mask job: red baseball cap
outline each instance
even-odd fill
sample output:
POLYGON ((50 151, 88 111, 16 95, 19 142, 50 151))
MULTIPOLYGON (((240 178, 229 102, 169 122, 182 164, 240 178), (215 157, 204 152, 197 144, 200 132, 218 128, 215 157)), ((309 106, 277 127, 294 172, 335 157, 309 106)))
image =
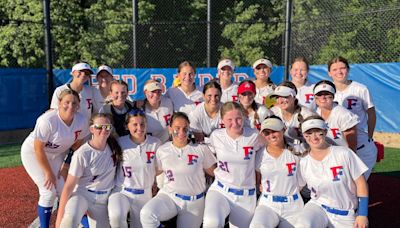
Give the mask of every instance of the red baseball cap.
POLYGON ((238 88, 238 94, 243 94, 245 92, 253 92, 251 93, 256 94, 256 91, 254 83, 249 82, 245 82, 241 84, 238 88))

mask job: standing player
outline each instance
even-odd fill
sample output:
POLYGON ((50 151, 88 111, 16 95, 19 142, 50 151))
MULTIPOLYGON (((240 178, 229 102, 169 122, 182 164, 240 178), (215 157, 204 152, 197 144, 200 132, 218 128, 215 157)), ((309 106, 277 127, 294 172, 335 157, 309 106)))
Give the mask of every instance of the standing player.
POLYGON ((178 87, 172 87, 167 90, 166 95, 172 100, 175 112, 183 112, 189 115, 192 110, 194 110, 195 106, 203 102, 203 95, 201 91, 196 88, 195 81, 195 68, 193 64, 187 61, 184 61, 179 65, 177 78, 179 79, 180 83, 178 87))
POLYGON ((367 183, 363 175, 368 169, 355 153, 346 147, 338 146, 330 146, 325 139, 327 131, 325 122, 322 118, 313 116, 304 120, 301 126, 302 131, 307 142, 310 147, 309 154, 300 160, 300 166, 301 174, 311 191, 311 200, 306 204, 297 221, 296 227, 300 228, 305 227, 364 227, 368 227, 368 188, 367 183))
POLYGON ((106 114, 95 114, 91 120, 90 131, 92 135, 91 139, 76 151, 72 159, 67 180, 61 196, 56 225, 58 227, 78 227, 82 217, 87 210, 88 212, 89 223, 90 227, 109 227, 109 223, 107 211, 107 205, 108 197, 114 185, 115 174, 118 163, 122 158, 122 151, 116 140, 111 136, 112 126, 110 116, 106 114))
POLYGON ((116 188, 109 198, 108 205, 108 211, 110 219, 110 223, 111 227, 128 227, 127 220, 127 215, 130 211, 130 226, 137 228, 142 227, 140 220, 140 212, 142 208, 152 197, 152 188, 156 174, 156 163, 155 158, 157 149, 161 143, 160 139, 147 135, 146 137, 146 131, 147 125, 146 116, 144 112, 140 110, 134 110, 127 114, 126 124, 130 134, 119 138, 118 141, 121 146, 123 153, 123 160, 120 167, 118 167, 116 188))
POLYGON ((272 62, 267 59, 258 59, 258 60, 254 62, 253 66, 254 74, 256 78, 254 82, 255 82, 256 88, 256 94, 255 98, 254 98, 257 103, 261 105, 265 105, 265 102, 268 96, 274 92, 275 85, 274 84, 270 78, 270 75, 272 71, 272 62))
POLYGON ((372 98, 367 87, 360 83, 348 79, 348 76, 350 68, 348 61, 344 58, 339 56, 331 59, 328 64, 328 74, 333 80, 336 87, 335 101, 336 101, 341 105, 358 116, 360 122, 357 128, 358 133, 357 136, 357 154, 368 167, 368 171, 364 174, 367 180, 376 162, 377 153, 377 149, 374 143, 373 138, 376 122, 376 113, 372 98))
POLYGON ((189 143, 188 135, 189 127, 189 120, 185 113, 177 112, 171 117, 171 125, 169 129, 172 136, 172 142, 168 142, 158 148, 156 157, 158 173, 164 172, 166 177, 165 183, 156 196, 147 203, 141 210, 140 216, 143 227, 148 228, 160 227, 160 221, 165 221, 177 215, 177 227, 181 228, 200 227, 204 211, 204 197, 206 189, 205 172, 213 176, 216 161, 210 150, 206 145, 189 143))
POLYGON ((261 132, 268 145, 265 148, 257 153, 256 164, 257 175, 261 175, 262 192, 254 216, 249 228, 260 227, 267 227, 271 228, 278 227, 294 227, 295 222, 304 205, 304 204, 299 192, 299 187, 304 186, 299 170, 299 166, 300 158, 294 155, 289 149, 284 139, 285 125, 277 116, 271 116, 262 123, 261 132))
POLYGON ((75 91, 67 89, 63 91, 59 94, 59 108, 56 110, 52 110, 45 113, 38 118, 34 129, 24 142, 21 148, 21 159, 24 167, 31 178, 35 183, 39 190, 38 214, 40 221, 40 227, 49 227, 50 219, 55 198, 60 195, 65 181, 59 175, 60 169, 67 150, 71 148, 75 150, 82 144, 84 138, 88 133, 88 124, 86 118, 81 114, 76 112, 79 108, 79 96, 75 91))
POLYGON ((218 73, 217 73, 221 87, 222 90, 221 101, 222 102, 224 103, 228 101, 236 101, 237 99, 237 91, 238 85, 237 83, 232 81, 233 71, 234 73, 235 67, 235 66, 232 60, 228 59, 222 59, 218 64, 218 73))
POLYGON ((160 83, 156 81, 151 79, 146 82, 144 86, 144 93, 146 97, 144 101, 143 109, 145 110, 147 122, 147 133, 155 137, 160 139, 162 143, 163 143, 169 140, 168 128, 170 119, 173 113, 173 106, 172 102, 168 97, 162 96, 162 88, 160 83))
POLYGON ((211 149, 215 152, 218 163, 218 168, 214 171, 215 175, 215 180, 207 192, 203 223, 203 227, 207 228, 212 227, 223 227, 225 223, 225 218, 229 215, 230 227, 248 227, 253 216, 256 205, 255 172, 255 161, 256 151, 262 147, 262 143, 257 130, 250 128, 244 126, 244 111, 239 103, 231 102, 226 102, 221 109, 221 114, 225 129, 218 129, 214 130, 210 137, 211 149))
POLYGON ((105 65, 102 65, 98 67, 96 74, 96 79, 98 83, 98 88, 101 95, 101 99, 98 99, 99 105, 97 106, 101 107, 107 103, 112 101, 111 90, 111 83, 113 80, 113 74, 112 70, 109 66, 105 65))
POLYGON ((65 84, 56 88, 53 94, 51 103, 50 108, 54 109, 58 108, 60 94, 63 90, 68 89, 76 91, 80 97, 80 107, 78 111, 83 114, 87 119, 89 121, 93 113, 97 113, 101 107, 97 105, 101 103, 96 100, 101 96, 99 90, 96 88, 86 84, 90 78, 93 71, 88 63, 81 62, 74 65, 72 69, 71 76, 72 74, 72 79, 71 83, 65 84))
POLYGON ((291 77, 291 82, 296 86, 297 92, 296 98, 298 99, 299 103, 299 104, 312 110, 315 108, 314 105, 313 100, 314 102, 314 96, 313 92, 314 84, 312 84, 307 80, 309 69, 309 64, 307 60, 303 57, 298 57, 293 60, 290 71, 291 77))

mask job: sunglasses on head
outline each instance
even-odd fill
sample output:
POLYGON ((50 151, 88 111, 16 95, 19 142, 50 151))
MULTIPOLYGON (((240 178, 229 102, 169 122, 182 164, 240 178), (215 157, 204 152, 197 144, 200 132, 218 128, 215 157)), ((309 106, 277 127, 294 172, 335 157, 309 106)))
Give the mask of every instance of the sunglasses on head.
POLYGON ((94 124, 90 126, 97 130, 101 130, 104 129, 108 131, 111 131, 113 128, 112 124, 94 124))
POLYGON ((145 112, 143 110, 139 109, 136 109, 132 110, 127 114, 132 115, 145 115, 145 112))

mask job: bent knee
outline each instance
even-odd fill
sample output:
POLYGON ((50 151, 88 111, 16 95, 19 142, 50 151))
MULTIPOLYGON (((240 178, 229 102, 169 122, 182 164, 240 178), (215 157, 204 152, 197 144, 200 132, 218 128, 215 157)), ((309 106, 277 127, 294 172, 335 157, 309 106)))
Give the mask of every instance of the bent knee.
POLYGON ((160 224, 160 222, 157 215, 156 215, 150 210, 145 207, 140 211, 140 222, 142 223, 143 227, 158 227, 160 224))
POLYGON ((224 227, 225 223, 225 219, 221 219, 217 217, 208 217, 210 216, 203 218, 203 227, 206 228, 216 228, 216 227, 220 228, 224 227))

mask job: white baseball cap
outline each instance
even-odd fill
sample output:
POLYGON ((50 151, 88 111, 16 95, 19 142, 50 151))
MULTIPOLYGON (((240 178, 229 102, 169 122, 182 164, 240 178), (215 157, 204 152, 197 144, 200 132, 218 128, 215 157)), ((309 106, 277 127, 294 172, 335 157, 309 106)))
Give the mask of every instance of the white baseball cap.
POLYGON ((331 85, 322 83, 323 84, 320 84, 314 88, 313 92, 315 95, 321 92, 329 92, 333 94, 334 96, 335 92, 335 89, 331 85))
POLYGON ((258 59, 258 60, 254 62, 253 67, 254 70, 258 65, 263 64, 272 69, 272 64, 270 60, 266 59, 258 59))
POLYGON ((280 131, 284 129, 285 127, 284 123, 280 120, 276 118, 268 118, 264 120, 261 125, 261 129, 260 131, 267 129, 275 131, 280 131))
POLYGON ((319 119, 311 119, 304 121, 301 125, 301 129, 303 134, 304 133, 309 130, 312 129, 320 129, 325 130, 327 129, 327 125, 326 124, 323 120, 319 119))
POLYGON ((274 91, 270 96, 271 98, 276 97, 286 97, 290 96, 295 97, 296 95, 296 91, 293 89, 289 87, 283 86, 277 86, 274 91))
POLYGON ((92 69, 91 70, 91 66, 87 63, 78 63, 76 64, 72 67, 72 72, 76 71, 80 71, 87 70, 91 72, 92 75, 94 73, 92 69))
POLYGON ((231 67, 232 71, 234 71, 235 67, 235 66, 232 60, 228 59, 224 59, 222 60, 218 63, 218 67, 217 67, 219 70, 223 68, 224 66, 228 66, 231 67))
POLYGON ((97 71, 96 76, 102 71, 106 71, 107 72, 111 75, 113 75, 112 70, 109 66, 105 65, 102 65, 98 67, 97 71))
POLYGON ((149 83, 144 86, 144 90, 146 91, 150 91, 151 92, 157 90, 162 90, 162 87, 160 83, 158 82, 151 82, 149 83))

